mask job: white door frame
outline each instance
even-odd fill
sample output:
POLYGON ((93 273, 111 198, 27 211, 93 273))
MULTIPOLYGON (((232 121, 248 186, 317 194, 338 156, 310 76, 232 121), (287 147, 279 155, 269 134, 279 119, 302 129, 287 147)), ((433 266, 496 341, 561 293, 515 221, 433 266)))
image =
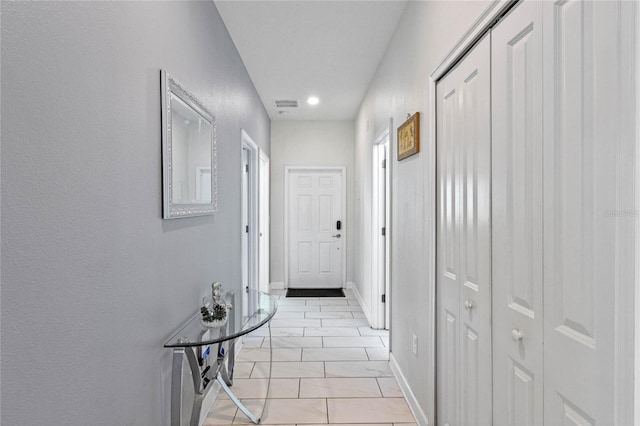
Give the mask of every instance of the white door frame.
POLYGON ((259 269, 258 278, 259 283, 258 287, 260 291, 269 293, 270 259, 270 160, 268 155, 260 148, 259 153, 259 192, 258 196, 259 200, 258 217, 259 227, 258 231, 259 235, 259 246, 258 265, 259 269))
POLYGON ((636 200, 636 222, 635 237, 636 243, 635 248, 636 252, 635 271, 636 286, 635 291, 636 295, 635 300, 636 308, 635 335, 635 347, 636 351, 635 362, 635 399, 636 403, 635 408, 635 424, 640 424, 640 226, 638 216, 640 212, 640 143, 637 142, 640 137, 640 81, 638 81, 638 72, 640 72, 640 6, 634 2, 635 13, 634 13, 636 33, 635 36, 635 64, 636 86, 635 117, 636 126, 635 130, 636 150, 635 172, 636 200))
POLYGON ((390 150, 392 135, 392 119, 377 133, 372 149, 372 222, 371 234, 372 248, 372 269, 372 299, 371 304, 372 308, 372 327, 378 329, 388 329, 387 319, 390 319, 390 263, 391 256, 390 249, 391 245, 390 228, 391 201, 390 184, 391 171, 390 150), (382 191, 385 195, 384 206, 385 213, 383 219, 379 213, 381 201, 379 197, 382 191), (380 188, 380 183, 382 170, 384 170, 385 188, 380 188), (384 261, 384 273, 377 267, 382 257, 384 261), (381 168, 382 156, 386 159, 385 169, 381 168), (385 239, 381 238, 381 230, 384 226, 385 230, 385 239), (382 295, 385 295, 385 303, 382 302, 382 295))
MULTIPOLYGON (((242 257, 248 252, 248 277, 247 281, 249 289, 254 290, 258 290, 258 251, 259 247, 258 240, 258 193, 259 189, 258 184, 258 160, 259 150, 257 145, 243 128, 241 131, 241 150, 246 149, 248 153, 249 179, 249 194, 241 194, 241 204, 248 198, 249 200, 248 213, 249 217, 248 248, 242 246, 242 257)), ((242 289, 243 299, 243 311, 247 308, 246 293, 244 288, 242 289)), ((246 232, 242 228, 240 232, 246 232)), ((243 276, 243 282, 245 281, 243 276)))
POLYGON ((635 94, 629 91, 627 96, 635 96, 635 128, 629 130, 634 133, 635 142, 635 207, 635 316, 635 377, 634 398, 635 402, 634 413, 634 424, 640 424, 640 77, 638 76, 640 72, 640 5, 636 2, 632 2, 628 7, 635 9, 630 13, 624 13, 628 18, 634 20, 630 27, 635 28, 634 43, 635 45, 631 47, 632 52, 631 57, 635 57, 635 61, 633 61, 632 72, 635 77, 635 94))
POLYGON ((350 224, 346 223, 346 166, 284 166, 284 259, 284 287, 288 289, 289 267, 289 231, 288 227, 289 219, 289 185, 291 173, 308 171, 315 172, 325 171, 332 172, 342 172, 342 190, 343 194, 341 215, 343 219, 341 233, 343 238, 342 263, 342 288, 346 287, 346 272, 347 232, 350 224))

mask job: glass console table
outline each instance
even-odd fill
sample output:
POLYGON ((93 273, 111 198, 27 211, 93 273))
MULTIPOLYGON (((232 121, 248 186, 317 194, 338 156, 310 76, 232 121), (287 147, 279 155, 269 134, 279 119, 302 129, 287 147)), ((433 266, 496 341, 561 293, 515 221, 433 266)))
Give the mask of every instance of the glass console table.
MULTIPOLYGON (((248 291, 248 316, 242 318, 241 324, 236 324, 234 310, 236 306, 234 293, 226 292, 223 296, 224 300, 232 306, 228 313, 228 321, 224 326, 211 328, 201 325, 199 311, 173 336, 163 346, 173 349, 171 389, 171 426, 181 426, 188 415, 183 408, 183 395, 194 394, 189 426, 197 426, 200 420, 203 402, 214 382, 218 382, 222 388, 236 405, 253 423, 258 424, 261 419, 248 410, 233 393, 229 387, 233 385, 233 376, 235 356, 234 345, 236 338, 243 336, 267 324, 269 328, 269 348, 271 348, 271 336, 270 321, 277 311, 277 303, 274 297, 258 291, 248 291), (185 357, 187 359, 193 383, 193 391, 186 392, 183 377, 183 366, 185 357)), ((267 388, 268 393, 272 374, 270 370, 267 388)), ((272 358, 272 350, 270 349, 269 365, 271 370, 272 358)))

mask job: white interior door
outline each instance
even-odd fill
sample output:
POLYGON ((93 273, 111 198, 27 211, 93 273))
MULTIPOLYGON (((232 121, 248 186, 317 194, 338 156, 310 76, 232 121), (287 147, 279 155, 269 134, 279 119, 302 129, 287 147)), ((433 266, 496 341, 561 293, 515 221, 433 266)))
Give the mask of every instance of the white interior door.
POLYGON ((343 268, 345 232, 344 209, 344 170, 333 170, 289 169, 287 175, 288 205, 287 209, 288 249, 288 288, 340 288, 344 286, 343 268))
POLYGON ((437 84, 437 158, 438 180, 437 231, 437 273, 436 282, 437 336, 436 401, 438 425, 491 425, 491 246, 490 223, 491 178, 490 41, 488 35, 437 84))
POLYGON ((542 2, 522 2, 492 32, 492 218, 493 360, 493 414, 495 425, 543 425, 543 261, 542 136, 542 2))
POLYGON ((492 424, 491 324, 490 162, 491 149, 490 80, 490 39, 488 35, 437 84, 437 165, 438 173, 436 310, 437 331, 436 390, 437 423, 444 425, 492 424))

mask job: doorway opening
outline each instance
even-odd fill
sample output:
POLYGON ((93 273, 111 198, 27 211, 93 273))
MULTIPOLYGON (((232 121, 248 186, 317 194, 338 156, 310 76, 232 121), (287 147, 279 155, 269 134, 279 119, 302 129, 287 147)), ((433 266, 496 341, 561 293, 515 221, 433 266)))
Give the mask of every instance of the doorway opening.
POLYGON ((243 129, 241 135, 241 171, 242 175, 241 212, 241 231, 242 299, 242 313, 244 317, 256 308, 257 295, 254 293, 258 290, 259 284, 258 254, 259 250, 259 225, 258 221, 259 195, 259 182, 258 178, 259 150, 257 145, 243 129))
POLYGON ((372 283, 373 287, 372 296, 372 324, 375 329, 389 329, 390 315, 390 237, 390 216, 391 212, 390 175, 391 164, 389 150, 392 125, 392 121, 379 132, 374 142, 372 160, 372 239, 372 283))

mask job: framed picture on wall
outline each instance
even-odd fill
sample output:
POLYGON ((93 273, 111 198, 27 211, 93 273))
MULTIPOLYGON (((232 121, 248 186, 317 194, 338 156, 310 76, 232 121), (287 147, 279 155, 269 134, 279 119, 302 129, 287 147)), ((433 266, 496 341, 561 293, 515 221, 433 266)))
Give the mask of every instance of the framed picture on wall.
POLYGON ((397 135, 397 150, 398 162, 419 152, 419 112, 417 112, 411 116, 398 128, 397 135))

